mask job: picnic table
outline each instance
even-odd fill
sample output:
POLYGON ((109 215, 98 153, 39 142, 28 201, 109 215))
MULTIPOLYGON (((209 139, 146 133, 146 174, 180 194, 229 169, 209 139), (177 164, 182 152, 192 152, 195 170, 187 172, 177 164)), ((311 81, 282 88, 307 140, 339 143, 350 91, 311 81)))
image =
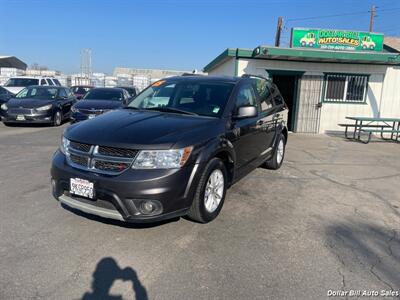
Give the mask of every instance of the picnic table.
POLYGON ((345 127, 345 137, 349 139, 354 139, 360 141, 364 143, 369 143, 371 139, 372 134, 376 133, 380 134, 382 139, 386 140, 390 140, 394 141, 399 142, 400 134, 400 118, 390 118, 368 117, 357 117, 349 116, 345 118, 355 122, 352 124, 337 124, 340 126, 345 127), (368 134, 368 140, 362 140, 362 133, 368 134), (348 128, 352 128, 354 129, 351 137, 349 137, 348 132, 348 128), (390 134, 390 138, 384 137, 384 134, 390 134))

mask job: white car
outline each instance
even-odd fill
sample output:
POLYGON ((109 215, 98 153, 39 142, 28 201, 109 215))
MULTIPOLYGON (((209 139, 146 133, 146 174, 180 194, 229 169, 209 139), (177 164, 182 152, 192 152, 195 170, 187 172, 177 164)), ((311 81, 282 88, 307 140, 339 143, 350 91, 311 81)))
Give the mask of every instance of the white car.
POLYGON ((22 90, 23 88, 34 85, 49 86, 61 86, 60 82, 56 78, 44 77, 34 77, 23 76, 19 77, 12 77, 8 80, 4 86, 7 90, 14 94, 16 94, 22 90))

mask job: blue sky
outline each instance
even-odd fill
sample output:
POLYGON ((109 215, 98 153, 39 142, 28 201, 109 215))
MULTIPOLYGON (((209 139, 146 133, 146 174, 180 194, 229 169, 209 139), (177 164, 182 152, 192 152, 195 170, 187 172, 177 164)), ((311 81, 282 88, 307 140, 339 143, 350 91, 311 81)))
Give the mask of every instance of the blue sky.
POLYGON ((78 72, 80 63, 80 48, 92 48, 93 71, 111 73, 116 66, 151 68, 184 69, 183 70, 201 69, 211 60, 228 47, 243 47, 254 48, 261 44, 273 44, 277 18, 282 15, 286 23, 282 41, 288 43, 291 26, 307 27, 367 30, 369 22, 368 11, 373 4, 378 5, 378 15, 375 21, 375 31, 391 35, 400 35, 400 0, 337 0, 333 1, 309 0, 132 0, 71 0, 67 1, 53 0, 0 0, 0 55, 15 55, 29 64, 36 63, 67 73, 78 72), (334 17, 320 18, 320 16, 341 15, 334 17), (311 20, 307 17, 318 17, 311 20))

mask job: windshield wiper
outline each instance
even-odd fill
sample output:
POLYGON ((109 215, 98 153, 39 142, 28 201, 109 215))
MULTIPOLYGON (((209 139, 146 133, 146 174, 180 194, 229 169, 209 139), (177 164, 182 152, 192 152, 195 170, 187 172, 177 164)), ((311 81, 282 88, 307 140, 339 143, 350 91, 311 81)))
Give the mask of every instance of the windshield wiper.
POLYGON ((160 107, 156 107, 146 108, 146 110, 153 110, 163 112, 179 113, 181 114, 194 115, 198 116, 198 114, 196 113, 187 111, 174 108, 162 106, 160 107))

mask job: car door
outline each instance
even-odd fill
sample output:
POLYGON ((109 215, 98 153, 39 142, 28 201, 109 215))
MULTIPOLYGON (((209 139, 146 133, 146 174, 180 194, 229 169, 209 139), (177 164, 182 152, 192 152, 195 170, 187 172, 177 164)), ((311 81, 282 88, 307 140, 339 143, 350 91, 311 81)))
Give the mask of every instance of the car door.
POLYGON ((267 80, 262 78, 254 79, 255 86, 258 96, 257 100, 260 112, 260 116, 257 125, 260 132, 260 139, 258 144, 259 154, 260 157, 268 157, 273 153, 272 149, 276 134, 276 107, 274 104, 273 98, 274 96, 271 91, 271 83, 267 80))
POLYGON ((247 167, 259 156, 259 149, 258 145, 259 139, 259 132, 257 123, 259 119, 258 116, 238 119, 235 116, 239 107, 252 105, 253 106, 257 106, 257 102, 256 93, 250 80, 241 83, 243 84, 238 89, 235 96, 232 115, 231 134, 231 141, 234 146, 236 154, 236 167, 238 176, 246 172, 247 167))
POLYGON ((64 88, 60 88, 58 94, 58 104, 62 111, 63 116, 66 117, 69 115, 70 108, 71 104, 69 102, 68 95, 65 89, 64 88))

